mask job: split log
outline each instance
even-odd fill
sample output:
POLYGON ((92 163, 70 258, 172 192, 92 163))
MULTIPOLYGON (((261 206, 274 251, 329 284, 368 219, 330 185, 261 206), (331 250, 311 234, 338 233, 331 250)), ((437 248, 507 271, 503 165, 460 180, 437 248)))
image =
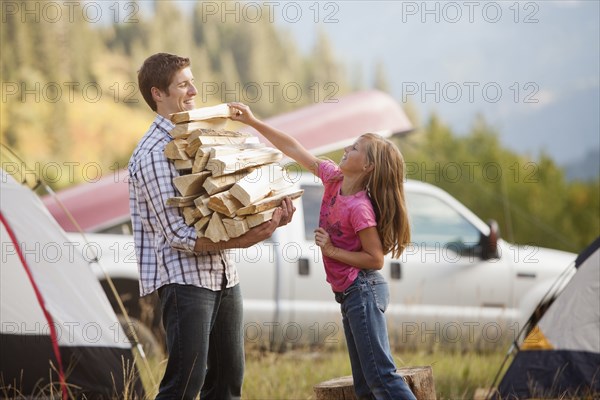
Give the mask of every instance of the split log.
POLYGON ((222 221, 224 226, 226 230, 227 235, 231 238, 235 238, 241 236, 249 231, 249 227, 247 222, 245 218, 236 217, 234 218, 223 218, 222 221))
POLYGON ((258 141, 258 138, 254 137, 242 136, 198 136, 198 137, 188 142, 187 146, 185 150, 186 155, 190 157, 194 157, 199 147, 204 146, 236 145, 246 144, 244 143, 252 144, 258 141))
POLYGON ((200 172, 205 169, 205 168, 210 156, 210 152, 206 152, 202 151, 202 147, 200 147, 196 153, 195 156, 192 166, 192 173, 195 173, 200 172))
POLYGON ((251 142, 255 141, 254 135, 225 130, 199 129, 190 133, 186 140, 188 154, 193 155, 199 146, 205 145, 222 144, 231 144, 244 143, 247 139, 251 142), (221 138, 223 139, 216 139, 221 138))
POLYGON ((303 191, 295 191, 290 188, 291 184, 285 181, 283 169, 274 163, 282 159, 282 154, 279 150, 265 147, 253 134, 236 132, 223 129, 231 110, 225 103, 214 107, 207 107, 171 114, 171 120, 177 124, 170 132, 173 139, 165 148, 165 155, 179 172, 179 176, 173 179, 173 184, 181 196, 170 198, 166 201, 167 206, 182 207, 182 215, 186 224, 194 227, 199 237, 206 237, 215 242, 226 240, 243 235, 251 228, 272 219, 276 207, 280 205, 285 195, 294 198, 299 197, 303 191), (250 179, 246 182, 241 182, 258 168, 260 169, 257 179, 250 179), (237 214, 240 209, 244 209, 244 214, 237 214), (236 197, 231 191, 235 186, 236 197))
POLYGON ((237 153, 243 151, 263 148, 266 147, 264 143, 254 143, 252 138, 249 142, 248 139, 246 141, 240 144, 223 145, 215 146, 210 147, 210 157, 213 158, 225 155, 237 153))
POLYGON ((256 203, 238 209, 235 213, 239 216, 254 214, 273 208, 278 207, 286 196, 293 200, 301 196, 304 190, 295 190, 291 189, 293 190, 288 190, 281 193, 272 197, 268 197, 256 203))
POLYGON ((192 173, 199 172, 205 169, 206 164, 211 156, 211 151, 216 147, 220 147, 223 145, 200 145, 196 151, 192 171, 192 173))
POLYGON ((198 237, 205 237, 205 228, 208 224, 211 218, 211 216, 204 216, 194 224, 194 227, 196 231, 198 237))
POLYGON ((165 157, 171 160, 187 160, 191 158, 188 155, 185 150, 188 145, 186 140, 182 139, 174 139, 168 143, 165 147, 164 151, 165 157))
POLYGON ((223 103, 215 106, 198 108, 192 110, 175 113, 171 114, 170 117, 171 121, 176 124, 193 121, 206 120, 216 118, 227 118, 231 116, 231 110, 227 104, 223 103))
POLYGON ((186 140, 186 152, 188 155, 193 157, 200 146, 217 146, 224 145, 239 146, 240 144, 249 143, 249 144, 258 143, 258 138, 250 134, 231 131, 221 129, 217 130, 211 129, 199 129, 190 133, 190 134, 186 140))
POLYGON ((166 204, 167 206, 176 207, 185 207, 194 205, 194 201, 197 196, 195 195, 191 195, 193 196, 177 197, 167 198, 166 204))
POLYGON ((247 168, 276 162, 282 159, 282 154, 279 150, 267 147, 257 149, 244 151, 236 154, 227 155, 219 157, 211 158, 206 165, 206 169, 211 171, 213 176, 217 176, 232 173, 247 168))
POLYGON ((188 159, 186 160, 174 160, 174 167, 179 171, 187 170, 191 170, 193 165, 193 161, 192 159, 188 159))
POLYGON ((276 208, 274 208, 255 214, 247 215, 246 217, 246 221, 250 229, 263 223, 271 220, 274 212, 276 208))
POLYGON ((201 128, 190 132, 187 138, 188 144, 199 137, 204 136, 214 136, 235 137, 243 137, 250 138, 255 136, 253 134, 221 129, 207 129, 201 128))
MULTIPOLYGON (((418 400, 427 400, 436 399, 432 369, 429 365, 424 367, 410 367, 398 369, 398 372, 403 378, 417 399, 418 400)), ((354 392, 353 381, 352 376, 345 376, 317 384, 313 389, 317 400, 350 400, 357 399, 354 392)))
POLYGON ((208 171, 204 171, 199 173, 193 174, 182 175, 174 178, 173 183, 176 188, 182 196, 199 195, 206 191, 203 186, 204 182, 212 175, 208 171))
POLYGON ((220 213, 230 218, 236 215, 236 211, 242 207, 242 204, 236 199, 227 191, 221 192, 211 196, 209 201, 207 205, 209 209, 220 213))
POLYGON ((194 205, 194 206, 183 207, 183 214, 185 223, 189 226, 194 225, 202 216, 199 209, 194 205))
POLYGON ((170 132, 170 135, 174 138, 187 138, 194 131, 200 129, 219 129, 226 125, 227 118, 212 118, 207 120, 189 122, 177 124, 170 132))
POLYGON ((204 170, 209 159, 223 155, 233 154, 245 150, 265 147, 264 143, 249 143, 245 142, 240 144, 226 145, 207 145, 198 147, 192 167, 192 173, 196 173, 204 170))
POLYGON ((273 164, 266 164, 258 168, 245 178, 236 183, 230 188, 230 193, 245 206, 247 206, 269 196, 275 191, 281 191, 292 186, 289 182, 285 181, 283 169, 277 165, 273 164))
POLYGON ((211 217, 207 227, 204 233, 204 237, 208 238, 213 242, 225 241, 229 240, 227 233, 219 214, 215 212, 211 217))
POLYGON ((216 176, 212 176, 206 179, 203 185, 203 187, 209 195, 211 195, 230 189, 234 184, 250 174, 253 170, 244 170, 231 174, 216 176))
POLYGON ((208 216, 210 215, 214 212, 208 208, 208 202, 210 201, 210 197, 207 195, 201 195, 194 200, 194 204, 198 209, 201 215, 204 216, 208 216))

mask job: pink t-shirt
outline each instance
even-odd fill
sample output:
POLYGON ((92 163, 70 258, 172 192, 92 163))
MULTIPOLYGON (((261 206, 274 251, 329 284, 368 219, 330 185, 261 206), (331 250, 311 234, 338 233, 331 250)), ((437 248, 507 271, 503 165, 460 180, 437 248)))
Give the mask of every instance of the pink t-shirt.
MULTIPOLYGON (((327 231, 334 246, 350 251, 358 251, 362 250, 358 232, 369 227, 377 226, 375 211, 365 190, 349 196, 340 195, 342 180, 338 179, 341 175, 339 168, 333 161, 324 161, 319 164, 319 174, 325 189, 321 206, 319 225, 327 231)), ((323 259, 327 276, 327 280, 331 285, 334 291, 339 292, 343 291, 353 283, 361 269, 338 261, 323 255, 323 259)))

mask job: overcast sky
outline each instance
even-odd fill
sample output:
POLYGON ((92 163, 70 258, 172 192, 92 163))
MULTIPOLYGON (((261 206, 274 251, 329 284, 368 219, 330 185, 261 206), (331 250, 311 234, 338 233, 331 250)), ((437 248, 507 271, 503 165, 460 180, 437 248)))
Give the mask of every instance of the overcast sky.
POLYGON ((431 111, 435 111, 458 133, 466 133, 478 112, 483 114, 488 122, 499 130, 503 143, 520 152, 536 156, 542 148, 561 163, 583 156, 588 150, 600 147, 599 98, 599 36, 599 1, 547 1, 373 1, 273 2, 272 9, 278 25, 293 34, 303 52, 311 52, 319 28, 327 32, 337 56, 351 76, 361 72, 365 84, 370 84, 376 62, 383 63, 393 96, 400 101, 411 101, 424 119, 431 111))
MULTIPOLYGON (((327 32, 338 60, 342 63, 350 79, 360 75, 365 86, 371 85, 375 64, 382 63, 392 94, 399 102, 412 102, 419 114, 422 122, 434 111, 458 134, 467 133, 477 114, 482 114, 488 123, 498 129, 503 144, 519 152, 537 157, 543 149, 562 165, 582 158, 591 151, 600 152, 600 0, 488 1, 364 1, 300 1, 266 0, 240 2, 238 8, 220 1, 205 1, 203 7, 209 23, 218 23, 219 18, 237 18, 248 21, 258 18, 272 20, 277 26, 293 35, 301 51, 308 53, 312 50, 319 30, 327 32), (268 8, 268 13, 256 14, 259 5, 268 8)), ((188 0, 179 0, 181 6, 189 11, 195 3, 188 0)))

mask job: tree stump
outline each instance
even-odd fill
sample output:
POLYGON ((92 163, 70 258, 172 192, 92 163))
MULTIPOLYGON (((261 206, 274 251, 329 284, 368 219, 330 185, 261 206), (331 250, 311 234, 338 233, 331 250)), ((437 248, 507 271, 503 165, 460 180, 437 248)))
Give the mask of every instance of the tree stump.
POLYGON ((316 400, 356 400, 357 398, 355 395, 352 376, 345 376, 332 379, 318 384, 313 388, 316 395, 316 400))
MULTIPOLYGON (((417 399, 418 400, 432 400, 436 399, 435 389, 432 370, 430 366, 412 367, 400 368, 397 372, 402 376, 417 399)), ((352 376, 345 376, 332 379, 318 384, 314 386, 314 391, 316 396, 316 400, 357 400, 354 391, 352 376)))

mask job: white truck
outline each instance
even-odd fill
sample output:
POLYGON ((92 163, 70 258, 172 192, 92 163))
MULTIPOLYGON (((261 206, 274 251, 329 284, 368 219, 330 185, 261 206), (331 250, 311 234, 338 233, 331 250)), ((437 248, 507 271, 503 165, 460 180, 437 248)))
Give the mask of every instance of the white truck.
MULTIPOLYGON (((522 328, 541 300, 547 305, 553 299, 544 297, 558 277, 568 278, 573 271, 574 254, 531 246, 519 246, 500 240, 495 222, 487 224, 445 192, 431 185, 408 180, 405 187, 412 230, 412 244, 399 259, 387 258, 382 271, 390 285, 391 301, 387 314, 392 341, 402 346, 427 343, 496 345, 506 339, 513 339, 522 328)), ((313 242, 313 230, 317 226, 322 186, 314 177, 297 175, 296 181, 305 191, 293 220, 288 226, 278 229, 271 239, 253 247, 236 251, 245 303, 245 333, 247 341, 273 344, 324 343, 341 341, 342 326, 339 308, 326 281, 319 249, 313 242)), ((58 196, 86 232, 91 245, 84 245, 80 235, 73 233, 72 240, 81 244, 91 257, 95 249, 101 253, 101 261, 133 318, 142 322, 139 328, 150 327, 147 337, 162 336, 156 296, 139 299, 136 262, 131 234, 126 175, 120 170, 114 175, 60 192, 58 196)), ((293 136, 316 155, 341 148, 365 132, 377 132, 386 136, 410 132, 412 125, 396 101, 381 91, 357 92, 330 102, 324 102, 271 118, 267 122, 293 136)), ((75 227, 55 201, 48 198, 45 203, 66 231, 74 231, 75 227)), ((117 306, 103 273, 97 272, 107 291, 109 299, 117 306)))
MULTIPOLYGON (((463 205, 443 190, 422 182, 408 180, 405 185, 413 241, 399 259, 387 257, 382 271, 390 286, 390 306, 386 312, 391 340, 398 345, 442 344, 466 346, 495 346, 515 337, 559 276, 573 274, 575 254, 532 246, 513 245, 499 238, 495 222, 486 224, 463 205)), ((244 299, 244 330, 247 342, 289 345, 304 343, 335 343, 341 339, 342 330, 340 309, 326 280, 319 247, 315 245, 313 232, 317 225, 322 189, 320 181, 309 173, 297 178, 297 185, 305 190, 304 195, 295 202, 297 210, 291 223, 277 230, 270 239, 252 247, 235 251, 244 299)), ((101 263, 113 280, 135 319, 153 326, 155 333, 159 330, 160 318, 152 314, 152 307, 137 306, 138 292, 138 277, 132 235, 88 234, 88 250, 100 250, 101 263)), ((99 280, 104 281, 104 274, 98 270, 99 280)), ((82 241, 74 233, 72 241, 82 241)))

